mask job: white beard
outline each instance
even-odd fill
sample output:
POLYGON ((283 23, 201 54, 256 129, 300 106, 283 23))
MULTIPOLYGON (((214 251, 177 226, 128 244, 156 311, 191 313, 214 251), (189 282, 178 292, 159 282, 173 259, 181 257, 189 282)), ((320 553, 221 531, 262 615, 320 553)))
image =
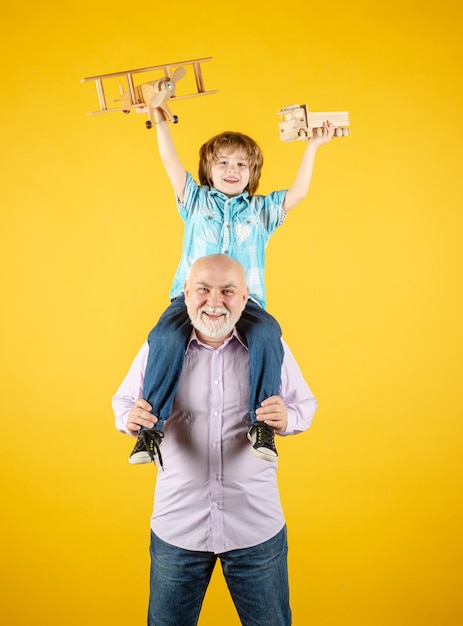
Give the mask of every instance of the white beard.
POLYGON ((235 326, 236 320, 232 319, 228 310, 224 308, 212 308, 205 306, 198 309, 196 318, 191 320, 193 327, 206 337, 211 338, 219 338, 229 334, 235 326), (202 316, 203 313, 223 316, 218 320, 211 320, 206 316, 202 316))

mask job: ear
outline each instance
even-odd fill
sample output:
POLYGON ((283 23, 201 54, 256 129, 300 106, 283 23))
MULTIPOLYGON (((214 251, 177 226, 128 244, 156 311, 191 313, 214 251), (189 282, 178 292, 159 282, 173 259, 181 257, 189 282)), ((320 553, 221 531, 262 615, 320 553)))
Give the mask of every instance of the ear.
POLYGON ((242 310, 245 308, 249 297, 249 289, 247 286, 246 289, 243 293, 242 310))

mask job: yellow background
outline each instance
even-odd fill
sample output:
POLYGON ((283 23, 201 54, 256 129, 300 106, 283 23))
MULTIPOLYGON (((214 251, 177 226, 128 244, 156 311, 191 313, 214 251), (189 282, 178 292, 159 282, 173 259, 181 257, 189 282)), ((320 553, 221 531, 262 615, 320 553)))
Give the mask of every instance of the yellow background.
MULTIPOLYGON (((213 133, 232 128, 253 135, 265 152, 260 192, 290 186, 305 145, 279 141, 277 112, 283 105, 306 102, 313 111, 349 110, 353 133, 319 150, 311 192, 269 244, 267 270, 268 308, 280 321, 287 339, 320 403, 313 427, 306 435, 279 442, 281 491, 289 528, 292 602, 295 626, 459 626, 463 623, 462 576, 462 408, 461 404, 462 300, 462 5, 457 0, 434 3, 362 0, 311 4, 278 2, 218 3, 88 2, 24 1, 2 9, 1 226, 1 449, 2 486, 0 623, 10 626, 123 626, 144 624, 148 589, 149 520, 155 472, 152 467, 131 467, 126 461, 132 442, 114 430, 110 399, 151 326, 168 303, 168 292, 180 253, 182 225, 155 149, 155 133, 144 130, 144 116, 115 114, 87 117, 98 106, 95 86, 78 82, 86 76, 210 56, 214 59, 203 67, 206 88, 221 90, 215 95, 176 102, 174 109, 181 121, 171 129, 185 166, 196 173, 198 146, 213 133)), ((200 620, 201 626, 239 624, 221 576, 216 570, 200 620)))

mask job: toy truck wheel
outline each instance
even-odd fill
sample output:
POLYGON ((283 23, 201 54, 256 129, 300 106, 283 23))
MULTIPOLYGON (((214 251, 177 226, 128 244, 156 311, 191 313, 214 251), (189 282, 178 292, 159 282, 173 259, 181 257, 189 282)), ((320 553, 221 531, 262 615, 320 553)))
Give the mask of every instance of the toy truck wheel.
POLYGON ((343 131, 343 136, 348 136, 350 133, 349 128, 344 128, 343 131))
POLYGON ((147 129, 151 129, 152 127, 152 122, 149 120, 145 122, 145 126, 147 129))
POLYGON ((335 130, 335 134, 337 137, 341 137, 343 133, 342 128, 336 128, 335 130))

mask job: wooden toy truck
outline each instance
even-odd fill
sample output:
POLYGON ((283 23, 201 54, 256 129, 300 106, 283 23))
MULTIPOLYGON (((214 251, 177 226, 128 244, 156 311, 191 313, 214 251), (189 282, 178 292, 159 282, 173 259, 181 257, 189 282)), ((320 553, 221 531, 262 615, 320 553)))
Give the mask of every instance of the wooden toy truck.
POLYGON ((347 136, 350 132, 350 126, 349 115, 347 111, 327 112, 309 112, 307 105, 293 104, 282 108, 278 113, 280 117, 279 127, 280 131, 280 139, 287 143, 296 140, 305 141, 316 135, 321 137, 323 122, 330 120, 334 126, 335 130, 335 136, 347 136))

